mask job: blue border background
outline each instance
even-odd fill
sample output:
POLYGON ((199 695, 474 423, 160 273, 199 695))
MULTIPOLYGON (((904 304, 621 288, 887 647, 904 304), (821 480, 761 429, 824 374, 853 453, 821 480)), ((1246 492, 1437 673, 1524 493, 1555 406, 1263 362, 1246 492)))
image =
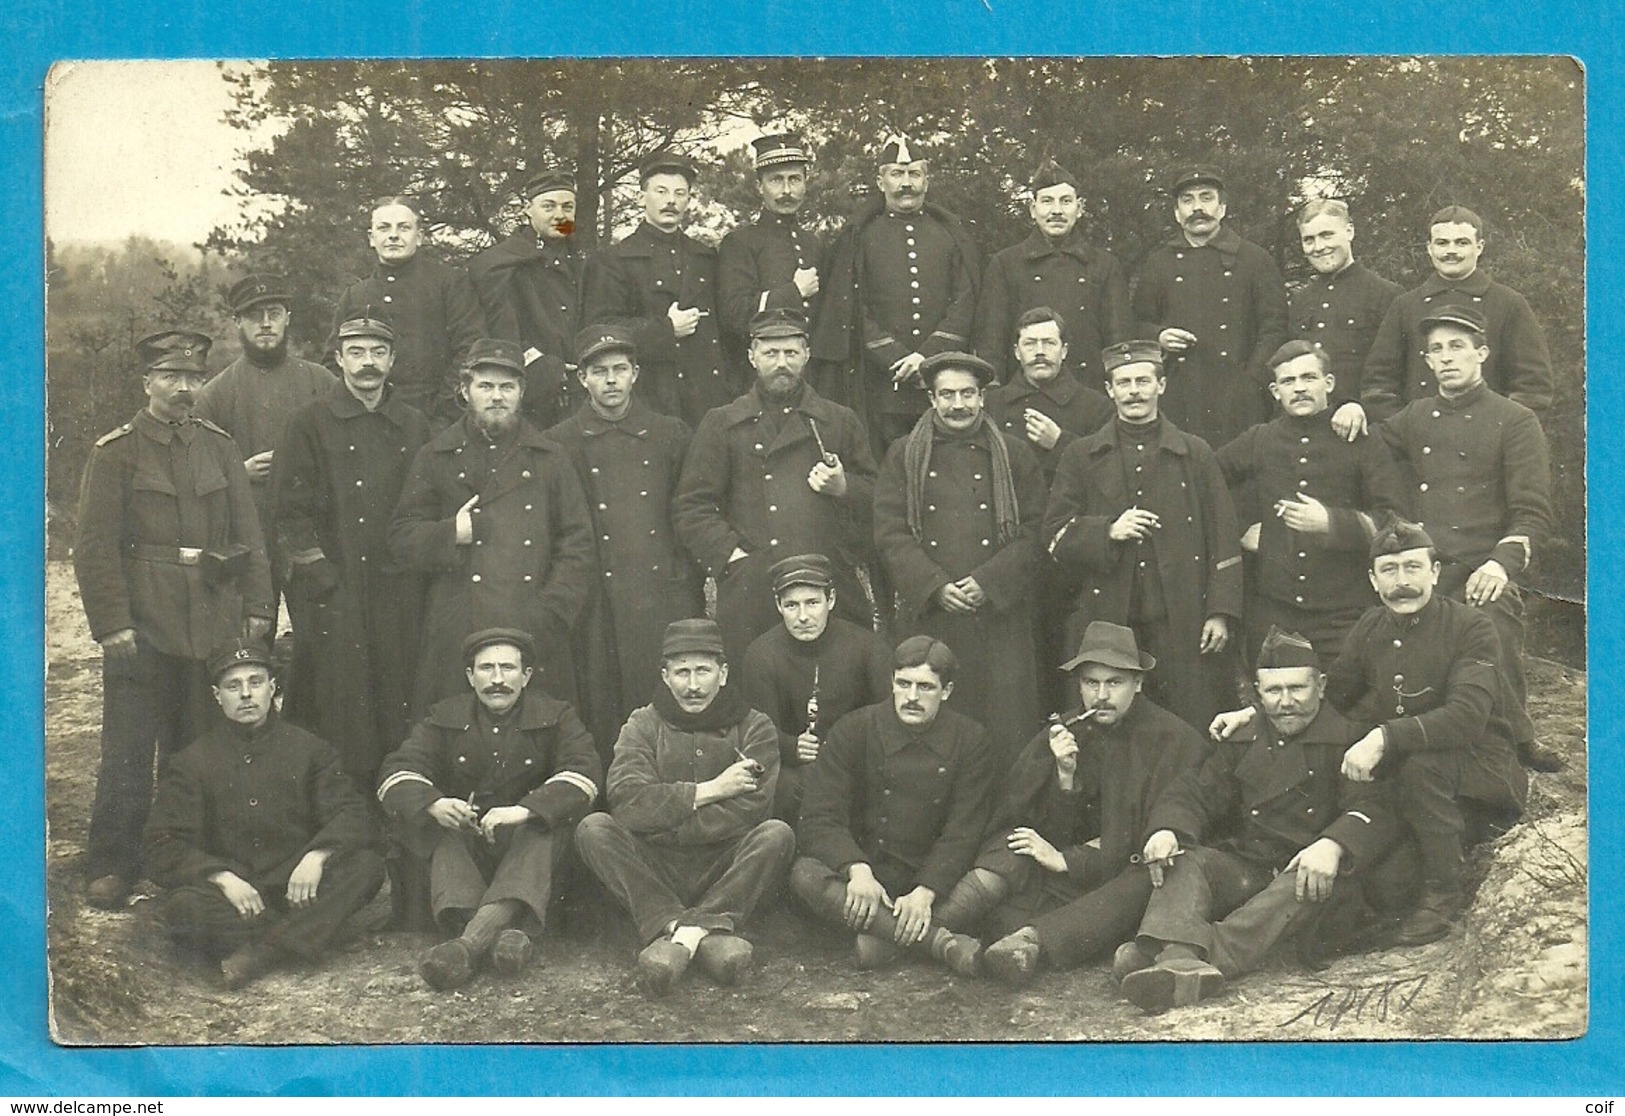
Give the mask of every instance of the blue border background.
MULTIPOLYGON (((1210 5, 1197 0, 1079 2, 818 0, 624 0, 592 8, 547 0, 388 4, 378 0, 298 0, 231 6, 197 0, 19 1, 0 20, 7 47, 0 74, 0 250, 11 264, 0 269, 0 351, 12 354, 0 393, 13 427, 0 441, 0 477, 15 493, 0 523, 0 614, 10 637, 0 652, 0 680, 9 696, 3 750, 12 794, 0 819, 0 1034, 0 1094, 28 1096, 280 1094, 761 1093, 1356 1094, 1607 1094, 1622 1089, 1621 883, 1622 732, 1610 708, 1622 687, 1594 679, 1591 731, 1592 845, 1591 998, 1590 1033, 1574 1043, 1460 1043, 986 1047, 352 1048, 65 1050, 51 1044, 46 1025, 43 852, 43 372, 42 83, 52 61, 79 58, 204 57, 654 55, 1509 53, 1577 55, 1588 79, 1590 199, 1603 237, 1589 255, 1590 428, 1611 431, 1622 414, 1625 391, 1599 356, 1620 348, 1621 326, 1610 313, 1625 277, 1611 218, 1625 210, 1625 130, 1611 125, 1625 108, 1620 12, 1608 4, 1483 2, 1426 9, 1396 0, 1210 5)), ((1625 564, 1612 548, 1624 439, 1610 438, 1590 445, 1592 582, 1621 585, 1625 564)), ((1604 595, 1590 615, 1591 662, 1617 665, 1625 648, 1620 602, 1604 595)))

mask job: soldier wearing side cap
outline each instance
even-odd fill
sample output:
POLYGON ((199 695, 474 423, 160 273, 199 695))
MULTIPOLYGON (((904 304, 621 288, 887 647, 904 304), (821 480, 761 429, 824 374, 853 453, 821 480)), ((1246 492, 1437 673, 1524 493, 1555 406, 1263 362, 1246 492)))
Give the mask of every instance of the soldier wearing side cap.
POLYGON ((571 374, 575 332, 580 324, 581 288, 585 259, 574 238, 577 196, 575 175, 569 171, 547 167, 526 176, 521 194, 526 223, 506 239, 470 259, 468 271, 478 293, 489 336, 519 343, 526 368, 525 414, 544 431, 564 417, 578 390, 571 374))
POLYGON ((280 600, 287 572, 275 535, 271 475, 274 452, 291 417, 311 401, 328 396, 336 381, 332 373, 322 366, 290 355, 288 347, 292 299, 284 279, 272 275, 252 274, 232 285, 227 298, 242 348, 242 355, 209 380, 198 393, 194 414, 225 429, 243 453, 271 569, 274 604, 280 600))
POLYGON ((1212 167, 1197 166, 1178 171, 1170 187, 1180 233, 1152 250, 1142 265, 1134 287, 1133 308, 1143 336, 1156 338, 1167 353, 1168 388, 1164 412, 1177 426, 1214 446, 1223 445, 1269 415, 1265 361, 1287 338, 1287 305, 1284 285, 1270 254, 1223 224, 1228 209, 1223 177, 1212 167))
POLYGON ((633 709, 645 704, 660 663, 661 640, 670 621, 704 614, 703 576, 678 539, 673 514, 678 483, 692 435, 681 419, 653 411, 636 390, 641 376, 635 339, 627 326, 610 325, 587 327, 576 336, 573 363, 586 399, 576 413, 546 432, 572 460, 588 501, 597 549, 597 576, 577 638, 577 672, 583 712, 606 766, 621 726, 633 709))
POLYGON ((620 324, 633 329, 645 382, 645 400, 657 411, 679 417, 694 428, 709 409, 723 405, 737 393, 741 381, 728 368, 722 350, 718 303, 716 250, 682 231, 699 171, 690 159, 669 151, 648 158, 638 170, 644 219, 635 230, 589 260, 585 270, 582 321, 587 324, 620 324))
POLYGON ((1067 341, 1073 360, 1071 371, 1081 382, 1092 385, 1100 380, 1099 354, 1105 347, 1133 337, 1134 325, 1126 274, 1111 253, 1088 242, 1079 229, 1081 177, 1048 158, 1030 176, 1028 210, 1036 228, 1025 240, 995 254, 987 266, 979 297, 975 352, 995 365, 1001 383, 1013 383, 1021 367, 1016 326, 1024 313, 1040 306, 1051 307, 1066 324, 1067 341))
POLYGON ((274 624, 269 566, 241 450, 224 430, 193 415, 196 395, 205 381, 209 338, 191 332, 163 331, 137 342, 148 404, 134 419, 97 440, 85 470, 77 521, 74 566, 91 635, 103 648, 102 752, 86 855, 92 905, 121 909, 140 870, 140 837, 151 799, 155 751, 164 760, 202 732, 209 719, 205 663, 210 651, 240 636, 264 638, 274 624))
POLYGON ((459 386, 468 403, 464 417, 431 439, 416 455, 389 528, 390 552, 402 567, 429 575, 423 638, 414 693, 415 711, 460 692, 467 681, 458 672, 458 649, 469 634, 495 625, 520 627, 537 641, 536 686, 562 701, 575 699, 573 633, 592 588, 595 555, 591 520, 581 485, 564 449, 532 426, 521 414, 525 382, 522 354, 515 342, 481 338, 472 349, 459 386))

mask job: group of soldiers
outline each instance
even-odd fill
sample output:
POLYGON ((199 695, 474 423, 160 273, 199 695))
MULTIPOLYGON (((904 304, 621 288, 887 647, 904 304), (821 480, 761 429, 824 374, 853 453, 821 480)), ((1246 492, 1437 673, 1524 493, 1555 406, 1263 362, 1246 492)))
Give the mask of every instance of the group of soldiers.
POLYGON ((809 915, 848 927, 862 968, 911 950, 1014 984, 1109 953, 1124 996, 1152 1012, 1213 997, 1291 932, 1308 962, 1376 941, 1415 946, 1447 935, 1466 909, 1465 849, 1518 820, 1532 769, 1555 769, 1525 710, 1519 575, 1549 528, 1548 452, 1536 412, 1552 398, 1543 334, 1523 298, 1479 270, 1483 222, 1460 206, 1433 215, 1427 247, 1436 273, 1409 293, 1353 261, 1354 226, 1343 201, 1311 201, 1297 219, 1313 278, 1290 298, 1268 254, 1227 227, 1223 177, 1209 166, 1183 169, 1169 183, 1177 232, 1145 259, 1131 292, 1119 263, 1081 235, 1078 176, 1047 160, 1030 180, 1033 234, 981 266, 960 220, 926 200, 930 163, 901 136, 878 153, 877 190, 826 247, 798 223, 812 157, 794 134, 753 144, 762 211, 711 248, 683 232, 697 168, 668 152, 641 167, 642 224, 591 260, 574 250, 574 177, 550 168, 525 182, 527 226, 457 271, 422 252, 423 218, 409 198, 385 198, 370 213, 378 270, 343 293, 328 344, 339 375, 288 353, 291 295, 279 277, 248 275, 228 295, 244 354, 210 379, 207 336, 167 330, 140 343, 147 408, 97 443, 86 471, 74 555, 85 612, 104 654, 102 755, 87 852, 90 903, 120 909, 143 872, 162 888, 169 933, 213 958, 232 988, 292 959, 315 959, 388 877, 394 925, 437 932, 419 967, 434 988, 523 971, 573 854, 637 925, 637 981, 662 995, 695 963, 718 983, 737 983, 754 961, 740 923, 786 884, 809 915), (280 601, 291 619, 291 655, 269 649, 280 601))

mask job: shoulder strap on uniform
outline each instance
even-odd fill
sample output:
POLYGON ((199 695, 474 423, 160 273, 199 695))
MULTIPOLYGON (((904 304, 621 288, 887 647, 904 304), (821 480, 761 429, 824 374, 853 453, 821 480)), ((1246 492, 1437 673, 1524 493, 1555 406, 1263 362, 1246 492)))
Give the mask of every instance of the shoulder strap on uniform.
POLYGON ((133 423, 126 423, 101 436, 95 443, 95 447, 102 447, 131 433, 133 429, 133 423))

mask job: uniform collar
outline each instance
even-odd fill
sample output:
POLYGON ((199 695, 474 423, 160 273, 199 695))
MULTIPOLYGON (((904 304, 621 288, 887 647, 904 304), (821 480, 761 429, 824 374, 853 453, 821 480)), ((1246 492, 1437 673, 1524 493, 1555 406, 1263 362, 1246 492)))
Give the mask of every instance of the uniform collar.
MULTIPOLYGON (((430 440, 429 447, 438 452, 450 451, 474 445, 483 446, 489 444, 483 435, 476 436, 471 430, 472 421, 466 413, 459 419, 430 440)), ((515 445, 544 450, 554 450, 558 448, 556 444, 547 438, 526 419, 521 417, 515 437, 515 445)))
POLYGON ((401 400, 391 384, 385 383, 381 400, 373 412, 369 412, 365 406, 347 387, 341 377, 328 400, 329 409, 336 418, 348 419, 371 413, 381 414, 397 426, 405 424, 407 405, 401 400))
POLYGON ((1045 384, 1041 385, 1032 383, 1023 372, 1019 372, 1006 384, 1005 396, 1008 400, 1015 401, 1035 394, 1044 396, 1063 406, 1070 405, 1082 388, 1070 370, 1063 365, 1058 374, 1045 384))
POLYGON ((1180 230, 1167 243, 1169 247, 1182 251, 1200 251, 1206 249, 1212 249, 1229 258, 1233 258, 1238 254, 1243 242, 1240 236, 1227 224, 1221 223, 1219 230, 1213 238, 1200 247, 1191 245, 1180 230))
POLYGON ((951 750, 950 744, 942 727, 948 712, 944 707, 940 707, 936 719, 921 731, 916 732, 901 721, 891 700, 887 698, 879 732, 880 744, 883 755, 890 756, 915 743, 921 743, 940 756, 947 756, 951 750))
MULTIPOLYGON (((761 399, 754 387, 719 409, 722 413, 728 426, 737 425, 763 413, 761 399)), ((804 381, 801 399, 790 409, 827 424, 835 421, 835 413, 832 405, 816 392, 812 385, 804 381)))
MULTIPOLYGON (((527 688, 507 721, 517 731, 531 731, 557 724, 564 704, 527 688)), ((481 706, 476 695, 471 691, 445 699, 433 705, 427 717, 434 727, 466 731, 480 723, 481 706)), ((492 718, 487 714, 484 719, 489 722, 492 718)))
POLYGON ((584 437, 596 437, 607 433, 616 432, 639 438, 647 436, 650 431, 649 410, 643 402, 634 395, 627 411, 620 420, 613 421, 605 419, 592 408, 590 401, 582 403, 578 412, 579 421, 584 437))
POLYGON ((1094 256, 1095 250, 1079 233, 1078 229, 1075 225, 1073 230, 1059 241, 1053 240, 1036 228, 1020 245, 1021 255, 1028 259, 1037 259, 1054 254, 1063 254, 1072 256, 1080 261, 1087 262, 1094 256))
POLYGON ((1483 268, 1477 268, 1472 274, 1461 280, 1448 280, 1434 272, 1422 284, 1421 291, 1424 296, 1432 296, 1452 290, 1459 291, 1472 296, 1483 296, 1491 287, 1491 279, 1483 268))
POLYGON ((1454 411, 1458 411, 1482 401, 1485 395, 1491 392, 1487 382, 1481 379, 1478 383, 1459 395, 1447 397, 1440 393, 1436 398, 1436 403, 1444 409, 1454 411))
POLYGON ((133 426, 152 440, 166 445, 172 442, 183 428, 191 428, 202 424, 195 416, 183 423, 171 424, 157 418, 148 409, 143 408, 134 419, 133 426))
POLYGON ((1333 745, 1346 746, 1349 742, 1350 723, 1323 697, 1321 707, 1313 721, 1293 738, 1282 738, 1259 706, 1254 722, 1245 735, 1238 734, 1238 739, 1243 740, 1248 738, 1262 740, 1265 744, 1286 743, 1306 745, 1333 745))

